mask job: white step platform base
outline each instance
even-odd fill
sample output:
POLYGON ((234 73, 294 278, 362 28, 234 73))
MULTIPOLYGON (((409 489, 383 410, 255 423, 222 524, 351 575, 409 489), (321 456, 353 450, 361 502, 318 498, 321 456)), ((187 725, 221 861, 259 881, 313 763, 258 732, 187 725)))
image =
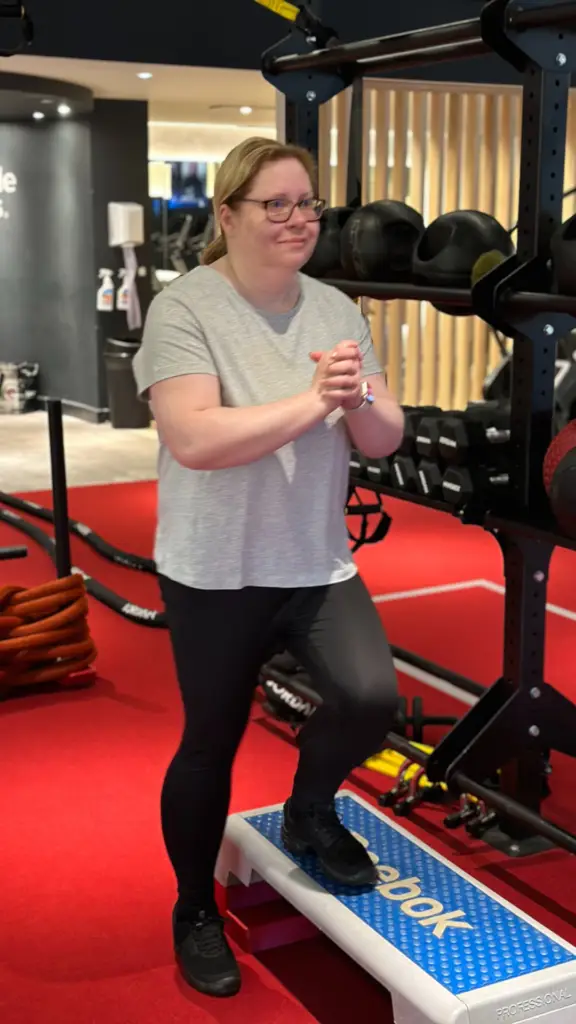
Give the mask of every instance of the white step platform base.
POLYGON ((294 858, 284 850, 281 839, 282 805, 230 816, 216 872, 217 881, 224 887, 240 884, 247 887, 265 882, 384 986, 391 993, 395 1024, 490 1024, 526 1022, 541 1024, 576 1024, 576 949, 477 882, 357 795, 343 789, 336 800, 342 822, 362 840, 379 866, 381 883, 376 889, 357 891, 338 886, 325 878, 313 857, 294 858))

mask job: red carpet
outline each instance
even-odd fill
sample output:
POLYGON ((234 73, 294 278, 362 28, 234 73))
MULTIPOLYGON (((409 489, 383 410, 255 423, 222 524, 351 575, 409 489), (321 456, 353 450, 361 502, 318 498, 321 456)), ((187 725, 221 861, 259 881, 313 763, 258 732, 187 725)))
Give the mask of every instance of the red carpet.
MULTIPOLYGON (((327 941, 319 940, 253 958, 243 957, 245 986, 238 999, 217 1004, 188 991, 178 981, 171 955, 169 922, 174 889, 159 833, 158 807, 161 778, 178 739, 181 718, 166 632, 133 625, 92 601, 89 623, 99 649, 97 685, 90 691, 19 699, 0 704, 0 743, 2 758, 0 873, 4 883, 0 935, 0 1022, 6 1024, 204 1024, 251 1021, 255 1024, 343 1024, 360 1012, 386 1024, 390 1020, 388 996, 327 941)), ((472 580, 501 581, 502 562, 496 542, 481 531, 401 502, 389 502, 394 524, 384 544, 358 552, 358 565, 375 596, 472 580)), ((478 587, 382 602, 379 607, 391 641, 480 681, 490 683, 500 672, 503 598, 499 593, 478 587)), ((441 828, 442 812, 431 808, 408 820, 407 826, 495 890, 572 942, 576 942, 576 875, 570 855, 557 851, 515 862, 441 828)), ((151 553, 156 491, 150 483, 78 489, 70 493, 70 513, 122 548, 144 554, 151 553)), ((233 803, 234 810, 280 802, 287 792, 295 762, 295 750, 255 721, 248 730, 236 767, 233 803)), ((555 553, 548 600, 559 608, 550 612, 546 679, 568 694, 576 694, 572 676, 576 638, 573 554, 555 553)), ((75 563, 140 606, 160 607, 155 579, 105 563, 79 541, 72 541, 75 563)), ((574 829, 574 761, 554 756, 553 795, 546 805, 546 816, 574 829)), ((2 581, 34 586, 54 575, 49 559, 31 543, 28 560, 2 564, 2 581)), ((428 712, 461 714, 464 708, 450 697, 402 676, 403 693, 424 695, 428 712)), ((0 544, 18 543, 21 535, 0 523, 0 544)), ((35 500, 49 505, 48 495, 34 495, 35 500)))

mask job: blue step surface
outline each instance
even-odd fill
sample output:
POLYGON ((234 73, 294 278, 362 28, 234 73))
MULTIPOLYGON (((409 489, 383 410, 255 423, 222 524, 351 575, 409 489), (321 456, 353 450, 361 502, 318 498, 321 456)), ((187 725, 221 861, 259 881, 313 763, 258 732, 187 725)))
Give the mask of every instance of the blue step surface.
POLYGON ((379 866, 382 883, 376 890, 356 891, 339 886, 325 877, 313 856, 293 857, 286 853, 281 838, 282 808, 245 816, 245 821, 306 873, 309 877, 411 961, 455 996, 514 979, 576 960, 574 953, 508 907, 413 838, 397 829, 377 812, 350 796, 339 796, 336 808, 345 826, 360 837, 379 866))

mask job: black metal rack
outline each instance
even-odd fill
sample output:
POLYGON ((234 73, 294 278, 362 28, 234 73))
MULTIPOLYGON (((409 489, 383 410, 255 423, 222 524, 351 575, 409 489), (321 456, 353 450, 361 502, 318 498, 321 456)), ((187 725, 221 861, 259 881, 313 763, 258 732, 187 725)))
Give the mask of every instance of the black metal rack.
MULTIPOLYGON (((501 326, 514 341, 511 414, 511 502, 480 519, 502 546, 505 576, 505 628, 502 676, 444 739, 426 764, 431 781, 445 781, 455 792, 470 791, 495 807, 499 817, 498 827, 483 838, 512 854, 531 853, 551 842, 576 853, 576 839, 542 819, 542 753, 553 749, 576 757, 576 706, 544 682, 545 616, 549 562, 555 544, 574 548, 573 542, 556 534, 542 480, 542 463, 552 436, 554 370, 557 341, 576 325, 576 297, 550 294, 547 268, 550 238, 561 222, 567 115, 571 74, 576 70, 576 1, 490 0, 476 19, 342 45, 334 38, 326 48, 314 50, 312 37, 294 31, 263 55, 262 73, 286 98, 286 138, 318 154, 318 107, 368 74, 377 75, 494 52, 520 72, 523 91, 523 107, 517 255, 492 270, 470 292, 403 285, 330 281, 351 296, 436 302, 455 309, 466 305, 493 327, 501 326), (496 792, 482 784, 500 769, 500 788, 496 792)), ((356 86, 352 114, 357 127, 361 100, 356 86)), ((349 167, 359 168, 358 152, 351 154, 349 167)), ((318 17, 319 3, 312 1, 310 7, 318 17)))

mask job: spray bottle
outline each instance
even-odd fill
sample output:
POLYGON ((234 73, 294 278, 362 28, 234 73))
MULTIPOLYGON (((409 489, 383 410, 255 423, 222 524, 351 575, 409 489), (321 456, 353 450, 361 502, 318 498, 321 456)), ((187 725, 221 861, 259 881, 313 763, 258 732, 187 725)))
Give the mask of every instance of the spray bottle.
POLYGON ((114 308, 114 294, 113 271, 109 269, 104 268, 99 271, 99 278, 103 281, 97 293, 97 310, 103 312, 111 312, 114 308))
POLYGON ((126 312, 129 308, 130 300, 130 291, 127 280, 126 282, 127 272, 126 268, 119 269, 119 276, 121 283, 117 293, 116 304, 117 310, 126 312))

